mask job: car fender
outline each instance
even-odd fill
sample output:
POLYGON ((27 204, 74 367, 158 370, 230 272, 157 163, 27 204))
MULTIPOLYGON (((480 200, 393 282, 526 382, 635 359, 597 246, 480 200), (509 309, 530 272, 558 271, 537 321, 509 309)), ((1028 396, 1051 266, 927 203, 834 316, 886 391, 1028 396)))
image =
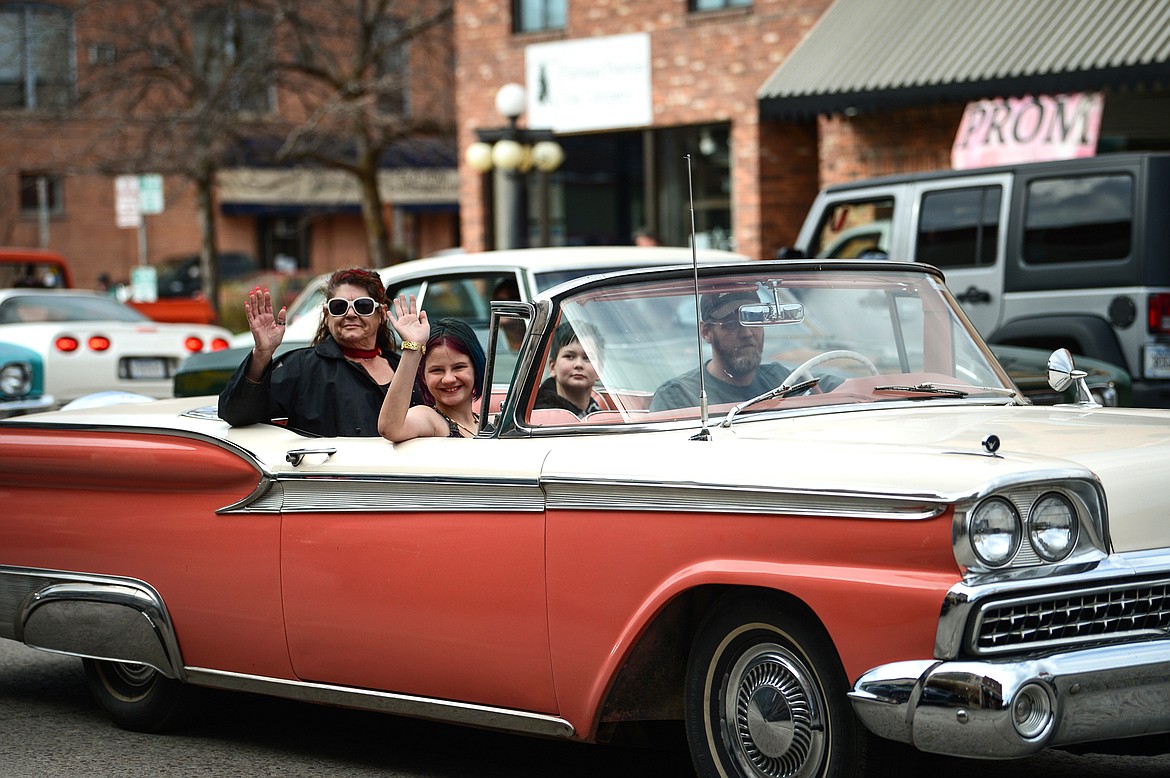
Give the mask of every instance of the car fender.
POLYGON ((18 579, 39 581, 45 584, 26 596, 15 618, 15 639, 35 648, 51 652, 98 659, 146 664, 169 678, 183 680, 183 664, 170 617, 160 595, 146 583, 129 579, 90 577, 61 580, 49 572, 45 577, 20 575, 18 579))
MULTIPOLYGON (((582 709, 562 711, 581 731, 592 715, 594 732, 609 698, 643 640, 652 642, 657 620, 673 602, 707 591, 730 595, 735 589, 786 596, 811 612, 829 635, 851 681, 870 669, 876 656, 884 663, 933 652, 938 623, 937 618, 911 619, 911 614, 938 614, 948 591, 959 578, 957 572, 915 571, 913 575, 877 566, 864 568, 821 565, 780 564, 756 559, 712 558, 673 572, 648 593, 623 627, 603 665, 599 667, 586 696, 587 703, 582 709), (881 644, 875 645, 875 636, 880 636, 881 644)), ((697 596, 688 609, 718 607, 721 597, 712 602, 697 596)), ((676 647, 686 655, 690 643, 676 647)), ((696 624, 701 613, 692 613, 696 624)), ((561 699, 575 699, 569 694, 561 699)))

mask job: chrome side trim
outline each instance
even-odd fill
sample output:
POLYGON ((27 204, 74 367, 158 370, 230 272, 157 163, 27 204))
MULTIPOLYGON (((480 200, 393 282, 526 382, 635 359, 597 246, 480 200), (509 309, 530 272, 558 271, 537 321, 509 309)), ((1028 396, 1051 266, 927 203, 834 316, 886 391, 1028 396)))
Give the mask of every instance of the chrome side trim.
POLYGON ((16 587, 23 587, 26 591, 12 617, 10 634, 2 635, 42 650, 69 655, 150 665, 168 677, 183 680, 181 656, 173 626, 161 597, 149 584, 134 579, 9 567, 0 567, 0 581, 7 583, 10 592, 16 587))
POLYGON ((344 707, 527 734, 564 738, 574 738, 575 730, 567 720, 556 716, 461 702, 310 682, 281 679, 227 672, 205 668, 187 667, 185 671, 187 680, 196 685, 260 694, 293 700, 344 707))
POLYGON ((921 520, 939 516, 949 505, 945 499, 932 496, 892 495, 842 491, 804 491, 702 484, 682 484, 672 485, 631 481, 606 481, 552 477, 542 480, 550 509, 571 510, 667 511, 677 513, 699 512, 802 515, 883 519, 921 520))
POLYGON ((287 513, 478 512, 543 512, 544 495, 538 482, 529 480, 471 479, 396 477, 281 476, 275 479, 263 479, 260 487, 248 499, 222 509, 218 513, 281 512, 287 513))
POLYGON ((882 519, 919 520, 936 517, 947 509, 948 501, 939 496, 895 495, 840 491, 820 492, 704 484, 672 484, 551 477, 537 481, 484 479, 425 479, 392 477, 282 476, 264 480, 250 497, 218 512, 227 513, 480 512, 540 512, 546 510, 593 510, 691 513, 698 512, 801 515, 882 519))

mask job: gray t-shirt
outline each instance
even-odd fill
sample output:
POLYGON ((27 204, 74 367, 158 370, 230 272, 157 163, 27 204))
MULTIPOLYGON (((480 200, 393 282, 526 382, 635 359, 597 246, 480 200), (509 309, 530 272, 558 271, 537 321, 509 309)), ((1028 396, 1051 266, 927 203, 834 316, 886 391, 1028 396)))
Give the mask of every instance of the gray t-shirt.
MULTIPOLYGON (((738 386, 716 378, 708 371, 704 380, 709 405, 744 402, 777 387, 790 373, 790 369, 779 363, 763 363, 757 369, 753 380, 748 386, 738 386)), ((651 411, 699 406, 699 368, 689 372, 666 381, 656 391, 649 406, 651 411)))

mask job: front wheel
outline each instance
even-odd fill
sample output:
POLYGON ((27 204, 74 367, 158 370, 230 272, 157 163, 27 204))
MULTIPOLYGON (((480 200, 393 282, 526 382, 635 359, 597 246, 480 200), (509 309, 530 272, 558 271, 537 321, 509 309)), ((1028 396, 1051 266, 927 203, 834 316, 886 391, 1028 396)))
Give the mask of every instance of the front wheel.
POLYGON ((179 681, 165 677, 154 668, 141 664, 107 661, 86 658, 84 664, 87 685, 98 704, 118 726, 131 731, 154 733, 176 728, 185 722, 190 711, 190 690, 179 681))
POLYGON ((834 647, 822 629, 805 618, 786 616, 781 604, 764 599, 743 599, 718 608, 706 620, 695 641, 688 664, 685 693, 685 715, 688 740, 696 771, 704 778, 856 778, 875 774, 867 764, 869 747, 878 744, 856 718, 846 697, 847 681, 834 647))

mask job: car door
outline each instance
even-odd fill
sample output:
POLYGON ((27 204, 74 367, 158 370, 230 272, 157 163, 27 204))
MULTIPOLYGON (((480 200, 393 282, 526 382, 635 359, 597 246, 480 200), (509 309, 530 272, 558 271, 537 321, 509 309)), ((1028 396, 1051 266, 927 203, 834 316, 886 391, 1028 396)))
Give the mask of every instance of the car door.
POLYGON ((546 615, 543 494, 538 483, 539 467, 549 447, 540 441, 460 440, 430 438, 392 444, 380 439, 335 440, 337 454, 317 465, 308 457, 281 486, 283 494, 281 573, 289 652, 297 678, 307 681, 547 713, 555 712, 546 615))
POLYGON ((1004 274, 1011 179, 1009 174, 967 176, 915 183, 911 188, 912 210, 896 221, 896 230, 904 226, 905 233, 902 237, 911 248, 911 257, 916 261, 933 265, 943 270, 947 285, 979 332, 986 337, 996 330, 1003 316, 1004 274))

